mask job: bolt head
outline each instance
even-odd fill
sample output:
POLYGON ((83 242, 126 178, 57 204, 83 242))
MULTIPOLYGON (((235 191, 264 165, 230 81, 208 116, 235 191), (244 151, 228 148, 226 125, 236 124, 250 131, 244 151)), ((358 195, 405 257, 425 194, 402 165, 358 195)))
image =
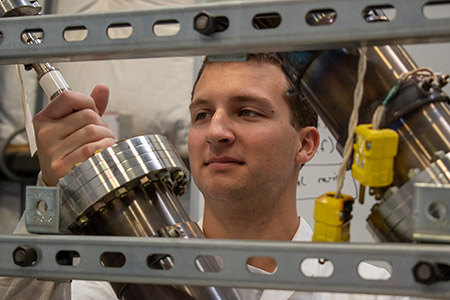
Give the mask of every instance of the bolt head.
POLYGON ((31 247, 30 246, 22 245, 23 246, 18 246, 13 252, 13 260, 15 264, 20 266, 23 267, 31 266, 35 264, 37 260, 37 254, 35 250, 31 247))
POLYGON ((195 30, 205 35, 210 35, 215 32, 214 31, 214 23, 215 17, 211 14, 205 11, 202 11, 194 17, 194 22, 193 26, 195 30))
POLYGON ((202 30, 207 28, 208 26, 209 20, 208 16, 204 15, 199 15, 195 20, 195 28, 200 29, 202 30))
POLYGON ((414 266, 413 270, 413 274, 416 281, 425 284, 431 284, 436 282, 440 280, 439 279, 438 276, 436 272, 436 268, 435 264, 428 262, 424 261, 420 261, 414 266))

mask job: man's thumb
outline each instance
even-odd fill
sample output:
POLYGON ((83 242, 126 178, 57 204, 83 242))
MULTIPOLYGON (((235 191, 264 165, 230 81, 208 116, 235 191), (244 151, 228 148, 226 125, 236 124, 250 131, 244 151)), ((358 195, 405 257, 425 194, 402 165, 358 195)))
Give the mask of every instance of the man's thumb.
POLYGON ((92 99, 93 98, 97 108, 99 112, 99 115, 102 116, 107 106, 109 98, 109 89, 106 85, 102 84, 97 84, 99 85, 96 85, 91 94, 92 99))

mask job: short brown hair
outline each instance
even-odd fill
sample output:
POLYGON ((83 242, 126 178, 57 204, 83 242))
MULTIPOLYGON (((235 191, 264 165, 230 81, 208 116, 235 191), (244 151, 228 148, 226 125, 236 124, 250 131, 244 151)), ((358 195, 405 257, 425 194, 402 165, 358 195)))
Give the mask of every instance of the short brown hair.
MULTIPOLYGON (((317 127, 318 117, 316 112, 311 106, 304 95, 293 86, 293 85, 286 75, 285 77, 288 84, 288 89, 285 94, 285 99, 289 107, 291 114, 291 124, 296 130, 307 126, 312 126, 317 127)), ((273 64, 282 68, 282 63, 278 56, 274 53, 257 53, 255 54, 249 54, 248 60, 254 60, 260 63, 268 63, 273 64)), ((208 60, 206 56, 199 71, 191 93, 191 99, 192 99, 196 86, 206 66, 212 62, 208 60)))

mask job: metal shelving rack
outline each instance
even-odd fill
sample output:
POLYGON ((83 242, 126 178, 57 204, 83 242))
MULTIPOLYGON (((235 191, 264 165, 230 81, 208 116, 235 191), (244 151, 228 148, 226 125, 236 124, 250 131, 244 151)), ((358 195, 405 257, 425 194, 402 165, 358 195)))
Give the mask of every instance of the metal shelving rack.
MULTIPOLYGON (((420 43, 450 40, 450 18, 429 19, 424 16, 423 9, 431 1, 423 0, 309 0, 305 1, 259 1, 220 3, 112 13, 57 15, 0 19, 0 64, 130 58, 244 53, 251 51, 285 51, 390 44, 420 43), (194 17, 203 10, 228 19, 229 27, 224 31, 206 37, 193 29, 194 17), (365 9, 372 6, 395 9, 395 18, 388 22, 367 23, 362 16, 365 9), (337 17, 333 24, 321 26, 310 26, 305 20, 306 13, 312 11, 333 10, 337 17), (255 16, 275 16, 282 17, 279 26, 269 29, 256 29, 252 25, 255 16), (158 36, 154 31, 155 25, 173 24, 180 29, 174 36, 158 36), (27 45, 21 41, 21 34, 28 31, 43 34, 42 44, 27 45), (127 38, 115 39, 108 37, 108 28, 127 28, 133 31, 127 38), (87 33, 85 40, 69 41, 64 40, 65 33, 73 30, 87 33)), ((420 261, 438 262, 450 266, 450 245, 422 244, 334 244, 216 240, 192 240, 122 237, 40 236, 1 235, 0 240, 0 274, 4 276, 30 277, 59 280, 79 279, 119 281, 125 282, 255 287, 296 290, 406 295, 439 298, 450 297, 450 283, 443 281, 428 285, 415 281, 411 269, 420 261), (362 279, 357 269, 361 261, 387 261, 392 267, 391 277, 383 281, 362 279), (305 258, 325 258, 333 262, 334 272, 327 278, 311 278, 301 272, 300 265, 305 258), (250 274, 245 267, 247 259, 254 256, 267 256, 276 259, 278 268, 273 275, 250 274), (202 273, 195 268, 195 258, 200 255, 219 255, 225 262, 223 269, 216 273, 202 273), (153 270, 146 266, 146 257, 153 253, 165 253, 173 257, 175 264, 171 270, 153 270), (102 267, 99 257, 105 252, 122 253, 126 259, 125 265, 119 268, 102 267), (14 263, 13 256, 22 254, 16 249, 22 245, 28 246, 36 252, 36 259, 28 266, 20 266, 14 263), (78 265, 59 265, 55 258, 60 251, 76 251, 80 257, 78 265)))
POLYGON ((236 53, 255 51, 282 51, 333 48, 365 45, 399 44, 444 41, 450 41, 450 18, 429 19, 424 16, 423 9, 428 0, 325 0, 285 1, 260 1, 216 3, 134 11, 65 15, 53 15, 0 19, 0 63, 27 63, 43 61, 63 61, 172 56, 236 53), (203 9, 217 16, 225 16, 230 24, 225 31, 208 36, 203 35, 193 29, 193 18, 203 9), (365 8, 374 7, 392 7, 396 16, 389 22, 366 22, 363 16, 365 8), (318 11, 333 10, 337 16, 335 22, 329 25, 311 26, 304 20, 307 13, 314 10, 318 11), (257 29, 252 26, 252 21, 256 16, 278 14, 281 19, 279 26, 269 29, 257 29), (28 30, 41 31, 44 37, 41 44, 27 45, 21 41, 21 33, 28 30), (154 26, 172 24, 180 27, 178 33, 172 36, 157 36, 154 32, 154 26), (109 39, 107 32, 110 27, 124 27, 133 30, 129 37, 121 39, 109 39), (68 42, 64 38, 65 31, 86 29, 87 36, 84 40, 68 42))

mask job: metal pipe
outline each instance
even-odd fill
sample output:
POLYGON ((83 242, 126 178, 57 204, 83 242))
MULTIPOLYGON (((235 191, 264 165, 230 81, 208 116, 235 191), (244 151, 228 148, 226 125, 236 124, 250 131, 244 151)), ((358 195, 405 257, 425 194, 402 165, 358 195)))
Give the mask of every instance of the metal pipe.
MULTIPOLYGON (((410 103, 420 102, 421 106, 417 105, 385 126, 395 129, 399 134, 399 143, 398 154, 395 161, 395 185, 401 185, 409 180, 408 175, 409 170, 417 168, 422 170, 431 164, 434 154, 439 150, 446 152, 450 151, 450 116, 447 96, 436 86, 430 91, 418 90, 419 81, 412 81, 409 86, 405 86, 402 92, 410 103), (423 126, 430 123, 433 126, 423 126)), ((354 87, 357 83, 356 72, 359 55, 356 49, 341 49, 323 52, 313 61, 303 75, 299 88, 307 97, 336 139, 338 144, 337 148, 342 152, 343 147, 348 136, 347 129, 348 120, 351 112, 354 87)), ((416 65, 401 46, 368 47, 367 56, 367 70, 364 85, 364 96, 360 111, 359 123, 370 123, 374 111, 397 81, 402 73, 415 69, 416 65)))
MULTIPOLYGON (((394 185, 403 186, 411 179, 411 175, 426 169, 434 162, 437 153, 450 153, 450 117, 449 98, 441 89, 441 84, 426 85, 423 78, 417 77, 404 82, 389 106, 381 126, 395 129, 399 135, 398 153, 394 162, 394 185)), ((280 53, 279 56, 283 61, 286 74, 299 91, 304 94, 326 125, 337 141, 337 149, 342 153, 348 134, 348 124, 353 104, 353 94, 357 81, 357 68, 359 57, 358 49, 338 49, 320 52, 280 53)), ((401 74, 416 69, 416 65, 402 47, 398 46, 368 47, 367 54, 367 69, 364 84, 364 94, 359 113, 359 123, 371 123, 373 114, 391 89, 398 81, 401 74)), ((368 219, 369 225, 378 239, 392 241, 412 241, 411 230, 411 216, 412 212, 410 202, 412 195, 400 200, 382 201, 373 207, 372 214, 368 219)), ((376 198, 381 198, 386 189, 376 189, 376 198)), ((412 193, 412 189, 407 190, 412 193)))

